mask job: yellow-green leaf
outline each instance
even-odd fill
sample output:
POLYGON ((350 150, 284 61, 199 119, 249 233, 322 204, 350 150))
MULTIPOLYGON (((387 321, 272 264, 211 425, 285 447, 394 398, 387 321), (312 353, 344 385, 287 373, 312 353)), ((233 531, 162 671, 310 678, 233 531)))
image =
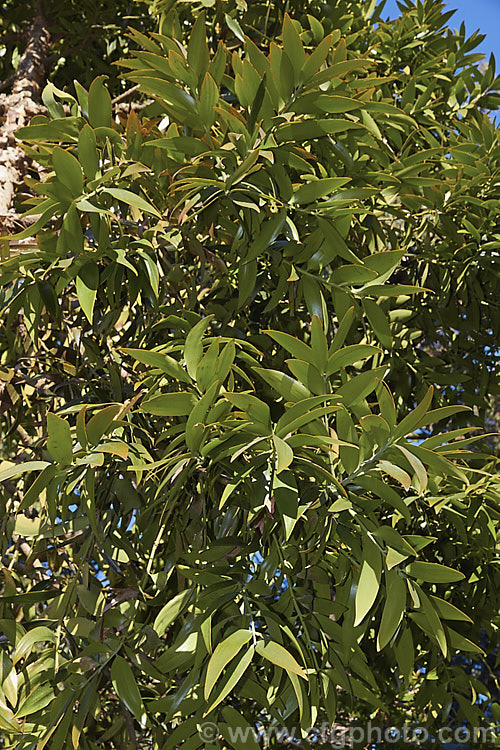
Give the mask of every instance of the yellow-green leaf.
POLYGON ((47 449, 54 460, 61 464, 66 465, 72 463, 72 442, 70 426, 66 420, 51 413, 47 414, 47 424, 48 436, 47 449))
POLYGON ((303 669, 289 652, 281 644, 271 641, 266 642, 259 640, 256 645, 256 649, 257 653, 269 661, 285 670, 288 673, 293 673, 307 680, 307 676, 303 669))

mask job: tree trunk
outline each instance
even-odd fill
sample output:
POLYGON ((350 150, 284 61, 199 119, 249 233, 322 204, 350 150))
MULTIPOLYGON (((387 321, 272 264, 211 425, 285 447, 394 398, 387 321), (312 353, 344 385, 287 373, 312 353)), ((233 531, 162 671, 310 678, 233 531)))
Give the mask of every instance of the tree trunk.
POLYGON ((50 43, 50 35, 47 28, 47 22, 43 15, 40 7, 37 7, 36 15, 27 35, 28 42, 16 72, 9 80, 12 86, 10 94, 0 94, 0 117, 3 121, 0 137, 0 229, 13 230, 19 215, 14 210, 13 203, 16 187, 20 184, 28 166, 28 159, 17 143, 14 134, 17 129, 27 124, 30 118, 41 111, 38 100, 44 81, 50 43))

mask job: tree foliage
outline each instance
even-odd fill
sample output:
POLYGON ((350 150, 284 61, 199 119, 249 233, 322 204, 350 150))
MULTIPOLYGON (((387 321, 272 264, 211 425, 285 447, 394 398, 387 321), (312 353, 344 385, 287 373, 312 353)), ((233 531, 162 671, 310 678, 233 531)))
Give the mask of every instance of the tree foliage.
POLYGON ((431 726, 464 719, 478 727, 485 717, 478 695, 492 696, 497 648, 499 480, 482 429, 488 400, 495 395, 495 332, 498 328, 499 136, 489 113, 499 104, 494 59, 482 70, 475 50, 482 37, 450 30, 442 1, 401 2, 401 17, 386 23, 381 7, 364 0, 277 3, 179 2, 154 2, 157 31, 132 30, 130 49, 120 64, 121 76, 147 106, 139 112, 114 108, 104 75, 62 90, 49 83, 43 98, 47 111, 16 132, 40 173, 24 179, 33 196, 24 203, 35 224, 3 241, 0 344, 2 391, 2 662, 0 724, 5 748, 200 747, 199 723, 219 722, 218 748, 231 747, 230 725, 296 725, 302 729, 347 716, 372 716, 382 725, 410 720, 431 726))

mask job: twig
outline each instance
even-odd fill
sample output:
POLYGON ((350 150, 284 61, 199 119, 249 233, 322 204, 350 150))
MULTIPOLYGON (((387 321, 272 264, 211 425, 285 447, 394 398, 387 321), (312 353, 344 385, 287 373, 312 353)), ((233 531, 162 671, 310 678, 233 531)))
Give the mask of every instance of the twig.
POLYGON ((125 100, 129 96, 140 88, 140 84, 136 84, 136 85, 132 87, 124 92, 123 92, 112 100, 112 104, 115 105, 125 100))

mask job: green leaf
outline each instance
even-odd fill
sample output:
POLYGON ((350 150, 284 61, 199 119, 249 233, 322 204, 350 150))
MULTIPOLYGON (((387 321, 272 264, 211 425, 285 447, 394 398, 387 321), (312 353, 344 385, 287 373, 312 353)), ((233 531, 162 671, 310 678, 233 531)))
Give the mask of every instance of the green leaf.
POLYGON ((461 469, 438 453, 428 450, 420 445, 411 444, 411 451, 418 456, 423 463, 431 467, 436 473, 445 475, 453 475, 459 478, 464 484, 468 483, 467 477, 461 469))
POLYGON ((346 406, 351 407, 357 404, 368 395, 375 388, 377 379, 383 378, 387 368, 383 366, 360 374, 351 378, 344 384, 338 388, 335 395, 343 397, 343 402, 346 406))
POLYGON ((204 77, 200 92, 198 111, 206 129, 208 131, 213 123, 216 115, 215 108, 219 101, 219 88, 211 75, 207 72, 204 77))
POLYGON ((439 615, 442 619, 464 621, 472 623, 473 621, 470 617, 457 608, 449 602, 430 594, 430 598, 439 615))
POLYGON ((237 39, 238 39, 242 42, 245 42, 244 34, 237 20, 238 19, 233 18, 226 13, 225 14, 225 20, 228 27, 233 33, 237 39))
POLYGON ((41 642, 47 642, 56 643, 58 635, 45 626, 40 626, 29 630, 19 641, 12 656, 12 662, 14 665, 22 659, 29 655, 34 645, 41 642))
POLYGON ((86 425, 86 432, 90 445, 97 445, 104 434, 108 432, 116 416, 118 415, 122 408, 122 404, 114 404, 100 410, 92 416, 86 425))
POLYGON ((379 469, 384 472, 388 474, 399 483, 403 486, 405 490, 408 490, 411 485, 411 478, 405 470, 398 466, 388 461, 384 460, 379 460, 378 465, 379 469))
POLYGON ((146 719, 145 711, 140 692, 131 668, 125 659, 117 654, 114 659, 111 668, 111 680, 116 694, 134 717, 144 726, 146 719))
POLYGON ((467 638, 451 628, 447 627, 446 629, 451 647, 457 650, 485 655, 485 651, 467 638))
POLYGON ((273 435, 273 440, 276 452, 277 461, 276 464, 276 473, 278 474, 289 466, 293 460, 293 451, 286 441, 275 435, 273 435))
POLYGON ((325 373, 328 365, 328 346, 325 333, 325 329, 321 320, 317 315, 313 315, 311 325, 311 344, 314 360, 314 364, 321 373, 325 373))
POLYGON ((265 330, 264 332, 272 338, 282 347, 298 359, 303 360, 311 364, 315 364, 315 360, 312 349, 307 345, 295 337, 283 332, 271 330, 265 330))
POLYGON ((103 192, 108 194, 120 201, 121 201, 142 211, 153 215, 159 218, 161 217, 160 213, 150 203, 131 191, 120 188, 104 188, 103 192))
POLYGON ((430 386, 422 400, 414 410, 403 419, 397 427, 394 434, 395 438, 401 437, 411 433, 417 428, 421 426, 428 411, 433 397, 433 387, 430 386))
POLYGON ((393 569, 385 572, 386 590, 386 599, 383 611, 377 639, 377 650, 380 651, 387 645, 394 635, 403 617, 406 607, 407 592, 405 583, 397 570, 393 569))
POLYGON ((348 112, 359 108, 364 105, 362 102, 345 96, 326 94, 322 94, 317 97, 315 101, 316 106, 320 108, 323 111, 331 114, 348 112))
POLYGON ((24 593, 14 594, 10 595, 0 596, 0 602, 18 605, 20 607, 30 606, 35 603, 42 602, 46 602, 54 598, 61 596, 64 592, 58 589, 43 589, 24 593))
POLYGON ((204 693, 205 700, 208 699, 217 680, 228 663, 238 654, 242 647, 250 641, 252 637, 251 631, 240 629, 230 635, 217 645, 209 661, 205 680, 204 693))
POLYGON ((88 180, 93 180, 96 176, 99 169, 99 155, 97 149, 97 144, 94 131, 87 123, 81 130, 78 140, 78 158, 88 180))
POLYGON ((327 375, 331 375, 336 372, 365 359, 381 352, 379 348, 375 346, 363 344, 358 344, 345 347, 336 351, 329 356, 328 362, 327 375))
POLYGON ((97 265, 94 261, 89 261, 81 268, 76 279, 76 288, 79 303, 88 321, 92 326, 93 316, 93 312, 99 284, 99 269, 97 265))
POLYGON ((307 58, 302 69, 302 76, 305 81, 316 74, 325 61, 332 44, 333 35, 331 34, 324 38, 307 58))
POLYGON ((288 359, 286 362, 292 374, 312 392, 319 395, 324 393, 327 390, 324 379, 320 372, 316 367, 301 360, 288 359))
POLYGON ((90 87, 88 95, 88 100, 89 120, 90 124, 93 128, 102 127, 106 127, 111 128, 112 124, 112 104, 110 94, 104 84, 104 80, 106 80, 107 76, 100 76, 95 78, 90 87))
POLYGON ((448 418, 460 412, 471 411, 470 407, 466 406, 462 406, 447 406, 428 411, 420 423, 419 427, 421 428, 437 422, 443 419, 448 418))
POLYGON ((41 685, 37 685, 29 694, 21 704, 15 715, 16 719, 31 715, 47 707, 54 699, 54 692, 51 686, 47 683, 41 685))
POLYGON ((204 713, 204 717, 217 707, 227 696, 233 689, 239 681, 252 661, 255 647, 251 646, 238 662, 233 670, 228 674, 226 679, 217 698, 204 713))
POLYGON ((291 61, 297 75, 301 70, 306 61, 306 56, 300 36, 295 26, 288 13, 285 13, 283 24, 282 36, 283 40, 283 46, 287 53, 291 61))
POLYGON ((248 299, 254 292, 257 276, 257 272, 258 268, 256 260, 240 264, 238 271, 238 306, 242 307, 248 299))
POLYGON ((258 640, 255 648, 257 653, 272 663, 290 673, 296 674, 305 680, 309 679, 303 669, 289 652, 281 644, 271 641, 258 640))
POLYGON ((421 493, 425 492, 428 482, 428 477, 424 466, 418 457, 409 450, 403 446, 398 444, 396 446, 403 454, 414 471, 418 483, 417 487, 421 493))
POLYGON ((350 178, 339 178, 324 178, 309 182, 300 186, 291 199, 291 203, 304 204, 310 203, 318 200, 337 191, 342 186, 351 181, 350 178))
POLYGON ((415 613, 412 613, 412 617, 422 629, 428 633, 431 637, 436 640, 445 658, 447 657, 448 650, 448 646, 444 629, 437 612, 429 599, 420 588, 417 584, 413 584, 413 588, 415 589, 420 600, 420 610, 415 613))
POLYGON ((392 335, 387 316, 381 307, 374 301, 370 299, 364 299, 363 302, 365 313, 375 334, 380 342, 385 348, 390 349, 392 346, 392 335))
POLYGON ((450 583, 459 581, 465 578, 463 574, 449 567, 437 563, 423 562, 416 561, 410 564, 406 567, 406 571, 411 577, 431 583, 450 583))
POLYGON ((270 410, 267 404, 251 394, 243 394, 225 393, 224 396, 228 401, 239 409, 243 411, 249 420, 263 425, 270 430, 271 419, 270 410))
POLYGON ((198 16, 192 29, 188 44, 187 57, 188 63, 196 72, 200 77, 204 76, 208 69, 209 61, 209 52, 206 37, 205 26, 206 22, 205 17, 205 13, 203 10, 198 16))
POLYGON ((264 254, 272 243, 274 242, 281 231, 285 222, 286 214, 284 211, 280 211, 262 223, 260 231, 255 236, 255 238, 249 247, 244 260, 248 262, 255 259, 264 254))
POLYGON ((185 608, 191 599, 193 593, 193 589, 186 589, 175 596, 166 604, 162 608, 155 619, 152 627, 160 637, 164 635, 168 627, 178 618, 180 614, 185 608))
POLYGON ((197 367, 201 360, 203 355, 203 349, 202 342, 203 336, 214 315, 209 315, 198 322, 189 332, 186 338, 184 349, 184 358, 188 373, 193 380, 195 380, 197 367))
POLYGON ((251 368, 256 372, 283 397, 287 400, 297 402, 303 399, 311 396, 310 391, 304 386, 296 380, 285 374, 276 370, 270 370, 258 367, 251 368))
POLYGON ((48 462, 42 461, 33 461, 14 465, 0 472, 0 482, 7 481, 11 479, 33 471, 42 470, 52 465, 48 462))
POLYGON ((380 584, 381 572, 382 566, 380 553, 373 542, 367 541, 363 549, 363 558, 360 575, 357 586, 355 602, 355 616, 354 627, 360 624, 371 609, 377 597, 380 584))
POLYGON ((397 417, 395 404, 393 397, 388 387, 384 381, 381 380, 377 382, 376 393, 379 404, 381 415, 392 428, 395 426, 397 417))
POLYGON ((149 78, 141 76, 139 80, 141 89, 146 93, 148 93, 160 99, 166 105, 173 110, 180 119, 189 118, 196 114, 196 105, 195 101, 191 95, 177 85, 160 78, 149 78))
POLYGON ((137 360, 137 361, 155 368, 159 369, 174 379, 182 382, 191 383, 191 379, 179 363, 172 357, 161 352, 144 350, 142 349, 124 348, 121 351, 137 360))
POLYGON ((292 406, 288 406, 284 413, 277 422, 275 431, 278 436, 284 438, 289 432, 290 434, 309 422, 314 421, 318 416, 338 410, 339 406, 331 406, 316 408, 326 401, 333 400, 336 398, 333 394, 314 396, 310 398, 301 400, 292 406))
POLYGON ((72 195, 76 197, 81 195, 83 191, 83 175, 81 167, 77 159, 68 151, 56 146, 53 151, 53 164, 58 180, 69 189, 72 195))
POLYGON ((207 391, 197 403, 190 414, 186 424, 185 435, 186 444, 189 449, 195 453, 199 452, 203 439, 205 431, 205 423, 207 420, 207 415, 220 389, 220 385, 218 381, 214 381, 207 391))
POLYGON ((342 347, 355 319, 355 310, 354 306, 350 306, 347 310, 342 318, 337 330, 332 344, 329 351, 330 357, 342 347))
POLYGON ((53 464, 47 464, 42 470, 37 477, 24 494, 24 495, 16 511, 20 513, 38 501, 41 493, 45 490, 57 473, 58 467, 53 464))
POLYGON ((47 449, 54 460, 61 464, 66 465, 71 464, 73 456, 72 451, 72 442, 70 425, 66 420, 50 412, 47 416, 47 426, 48 436, 47 449))
POLYGON ((149 400, 141 402, 141 411, 159 416, 184 416, 189 414, 196 403, 196 399, 193 393, 181 392, 177 393, 169 393, 156 396, 149 400))
POLYGON ((224 706, 221 711, 226 724, 219 723, 219 729, 229 746, 235 750, 260 750, 260 745, 256 740, 252 728, 239 711, 231 706, 224 706))

